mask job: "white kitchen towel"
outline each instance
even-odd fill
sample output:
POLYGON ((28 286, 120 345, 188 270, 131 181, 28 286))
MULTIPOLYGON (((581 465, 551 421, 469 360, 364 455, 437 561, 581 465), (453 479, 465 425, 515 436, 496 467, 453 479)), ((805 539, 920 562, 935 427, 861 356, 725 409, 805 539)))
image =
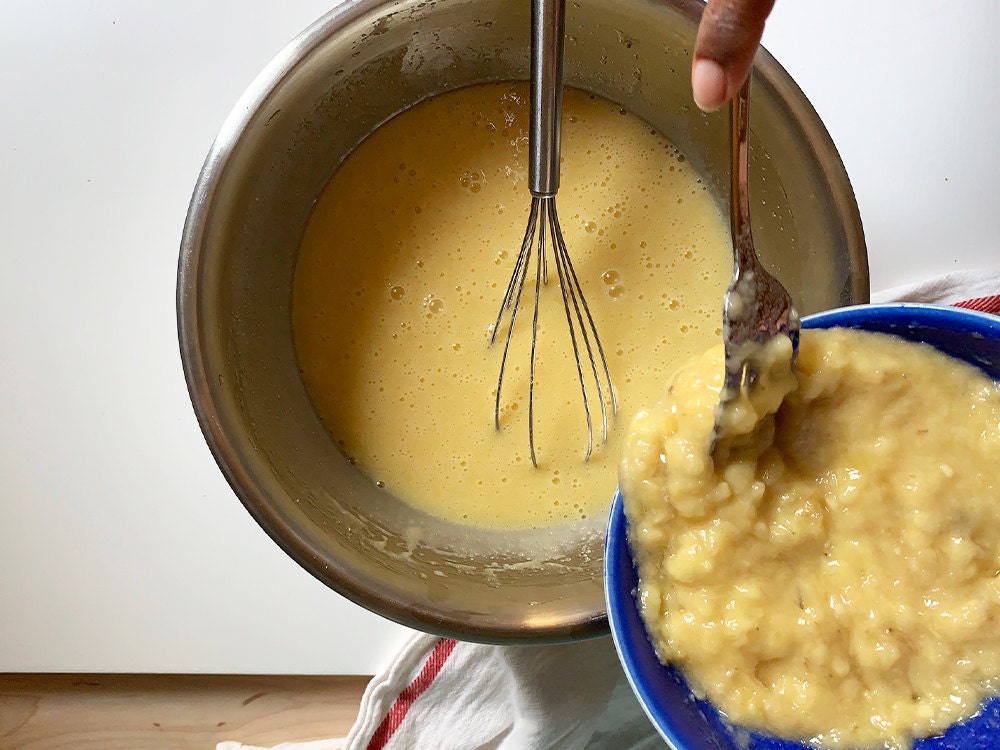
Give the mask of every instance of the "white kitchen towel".
MULTIPOLYGON (((488 646, 417 633, 401 650, 387 668, 370 681, 362 698, 359 715, 347 738, 278 745, 270 750, 543 750, 651 750, 664 746, 638 704, 621 669, 612 639, 607 637, 554 646, 488 646)), ((216 750, 267 750, 234 742, 222 742, 216 750)))
MULTIPOLYGON (((359 718, 347 738, 345 750, 381 750, 409 748, 438 748, 450 750, 527 750, 533 748, 569 749, 586 747, 595 737, 626 729, 645 737, 656 737, 626 683, 610 637, 556 646, 487 646, 420 635, 409 642, 385 673, 371 682, 362 700, 359 718), (608 714, 609 705, 620 706, 623 697, 631 712, 608 714), (625 689, 613 697, 616 687, 625 689)), ((619 738, 614 744, 599 747, 627 748, 619 738)))
MULTIPOLYGON (((555 646, 489 646, 418 634, 409 641, 383 673, 374 677, 365 690, 358 718, 347 738, 283 744, 269 750, 650 750, 664 747, 630 690, 609 637, 555 646)), ((951 273, 916 285, 891 289, 873 296, 873 301, 900 301, 950 304, 1000 314, 1000 269, 951 273)), ((219 743, 216 750, 266 750, 232 742, 219 743)))
POLYGON ((951 272, 917 284, 895 287, 872 294, 872 302, 919 302, 960 306, 987 312, 999 312, 1000 304, 1000 269, 983 269, 951 272))

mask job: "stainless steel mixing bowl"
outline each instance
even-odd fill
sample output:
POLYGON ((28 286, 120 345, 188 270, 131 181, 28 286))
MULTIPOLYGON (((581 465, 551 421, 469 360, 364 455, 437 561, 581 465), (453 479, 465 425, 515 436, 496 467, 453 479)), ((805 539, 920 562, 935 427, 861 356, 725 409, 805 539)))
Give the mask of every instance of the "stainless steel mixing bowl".
MULTIPOLYGON (((191 397, 207 441, 236 494, 268 534, 303 567, 339 593, 384 616, 416 628, 472 640, 550 642, 603 634, 607 625, 601 579, 604 518, 544 532, 486 533, 450 525, 412 510, 364 477, 338 450, 318 420, 298 375, 290 330, 290 287, 299 241, 315 200, 343 157, 381 122, 429 95, 477 82, 527 78, 529 3, 510 0, 360 0, 344 4, 309 28, 266 67, 236 106, 211 149, 194 192, 181 246, 177 299, 181 352, 191 397)), ((824 127, 799 89, 767 53, 758 55, 751 144, 754 203, 755 236, 764 259, 790 290, 801 313, 865 301, 868 295, 867 257, 856 203, 842 163, 824 127)), ((566 82, 618 102, 659 129, 698 164, 721 197, 728 180, 727 116, 705 116, 692 104, 689 85, 691 47, 702 5, 695 0, 573 0, 567 10, 566 82)))

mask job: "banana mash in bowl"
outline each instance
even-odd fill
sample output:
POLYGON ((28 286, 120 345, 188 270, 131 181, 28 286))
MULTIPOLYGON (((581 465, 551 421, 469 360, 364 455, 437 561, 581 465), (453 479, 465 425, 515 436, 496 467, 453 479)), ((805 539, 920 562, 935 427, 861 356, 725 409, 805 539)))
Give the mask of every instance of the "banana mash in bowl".
POLYGON ((777 370, 745 401, 745 412, 709 455, 708 446, 723 371, 721 346, 677 371, 660 404, 637 415, 630 430, 608 533, 604 570, 610 623, 623 664, 638 698, 663 737, 680 750, 710 748, 988 748, 1000 742, 1000 505, 1000 318, 955 308, 900 304, 859 306, 806 317, 795 374, 777 370))

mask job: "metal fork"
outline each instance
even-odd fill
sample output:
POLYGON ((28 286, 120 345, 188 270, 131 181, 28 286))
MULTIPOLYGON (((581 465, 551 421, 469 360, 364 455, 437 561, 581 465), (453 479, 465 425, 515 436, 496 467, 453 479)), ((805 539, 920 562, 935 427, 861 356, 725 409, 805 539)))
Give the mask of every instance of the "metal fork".
POLYGON ((731 182, 730 214, 734 256, 734 272, 724 300, 723 317, 723 334, 725 345, 725 379, 716 413, 711 447, 714 451, 724 411, 738 398, 742 390, 752 388, 759 374, 759 356, 765 344, 776 336, 786 335, 793 341, 790 367, 794 367, 799 342, 800 320, 791 298, 784 286, 761 265, 753 243, 751 232, 748 181, 748 162, 749 102, 751 74, 730 105, 731 182))

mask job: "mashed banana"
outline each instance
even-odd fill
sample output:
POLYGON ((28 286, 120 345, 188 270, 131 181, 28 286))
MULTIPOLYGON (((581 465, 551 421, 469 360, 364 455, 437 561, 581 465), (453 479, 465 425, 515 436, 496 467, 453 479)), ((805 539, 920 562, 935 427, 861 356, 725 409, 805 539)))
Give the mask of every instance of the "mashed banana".
POLYGON ((724 371, 721 346, 678 371, 658 408, 635 417, 622 465, 621 481, 640 577, 639 604, 659 657, 682 668, 696 692, 710 698, 733 722, 832 747, 903 747, 974 713, 984 697, 998 688, 1000 658, 1000 387, 974 368, 926 347, 883 335, 843 329, 803 331, 796 376, 777 368, 768 387, 743 404, 751 418, 722 440, 714 462, 706 449, 724 371))

